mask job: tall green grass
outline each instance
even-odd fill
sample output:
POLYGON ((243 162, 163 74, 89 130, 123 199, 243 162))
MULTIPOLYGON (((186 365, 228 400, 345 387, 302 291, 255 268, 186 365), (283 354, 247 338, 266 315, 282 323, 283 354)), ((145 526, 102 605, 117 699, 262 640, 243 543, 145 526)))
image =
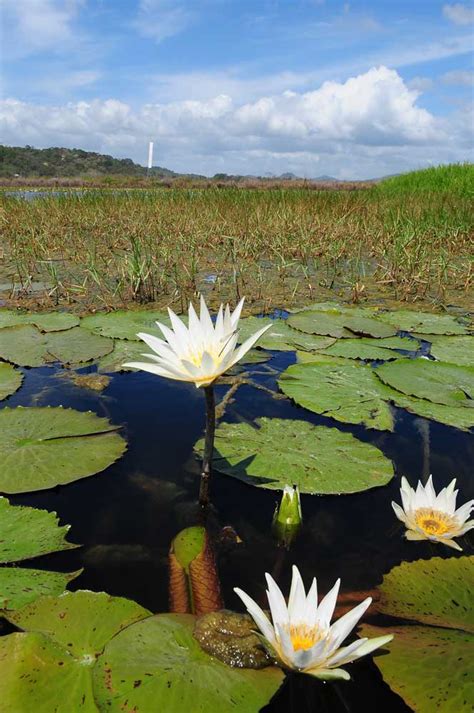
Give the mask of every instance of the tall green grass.
POLYGON ((474 196, 474 164, 470 163, 442 165, 408 173, 386 179, 377 186, 377 192, 381 195, 393 195, 408 194, 413 195, 422 192, 444 193, 452 195, 468 197, 474 196))

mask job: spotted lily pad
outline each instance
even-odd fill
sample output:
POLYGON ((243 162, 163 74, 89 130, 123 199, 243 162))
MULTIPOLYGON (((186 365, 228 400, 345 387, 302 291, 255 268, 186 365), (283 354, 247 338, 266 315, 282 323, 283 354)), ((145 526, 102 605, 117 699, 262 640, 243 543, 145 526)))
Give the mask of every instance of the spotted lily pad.
POLYGON ((78 363, 90 361, 98 358, 112 351, 113 347, 113 340, 98 336, 80 327, 75 327, 68 330, 44 334, 32 325, 25 325, 0 329, 0 358, 20 366, 38 367, 56 361, 67 363, 78 363))
POLYGON ((240 320, 238 327, 239 329, 239 343, 243 343, 246 339, 265 326, 270 325, 270 329, 261 336, 257 343, 258 348, 283 351, 292 351, 298 349, 309 351, 323 348, 332 344, 335 340, 330 337, 324 337, 310 335, 299 332, 289 326, 287 321, 282 319, 260 318, 253 316, 240 320))
POLYGON ((116 432, 117 428, 106 419, 89 412, 81 412, 70 409, 56 408, 17 407, 13 409, 7 408, 0 410, 0 461, 2 465, 0 472, 0 492, 17 493, 46 489, 92 475, 105 469, 123 454, 127 442, 116 432))
POLYGON ((381 365, 376 371, 377 376, 386 384, 400 392, 409 396, 427 400, 435 403, 453 407, 466 408, 474 408, 474 367, 459 366, 442 362, 437 362, 424 359, 398 360, 394 362, 381 365))
POLYGON ((150 311, 146 311, 118 310, 118 311, 107 313, 99 313, 87 316, 82 319, 81 326, 101 336, 134 341, 140 341, 136 333, 143 332, 148 332, 155 333, 158 329, 156 322, 157 320, 168 325, 169 321, 168 316, 162 312, 150 311))
POLYGON ((21 387, 23 379, 23 375, 10 364, 2 363, 0 361, 0 400, 4 399, 12 394, 21 387))
POLYGON ((338 338, 353 338, 355 334, 363 336, 378 338, 390 337, 396 334, 397 329, 392 326, 378 320, 371 310, 352 308, 335 308, 324 311, 320 309, 304 310, 290 316, 288 322, 291 327, 310 334, 326 335, 338 338))
POLYGON ((44 596, 61 594, 66 588, 68 583, 80 575, 82 570, 70 573, 66 573, 23 567, 0 567, 0 609, 11 611, 22 607, 44 596))
POLYGON ((66 330, 79 325, 80 321, 77 316, 64 312, 36 313, 24 313, 17 311, 5 309, 0 309, 0 328, 21 325, 30 324, 36 326, 40 331, 47 332, 66 330))
MULTIPOLYGON (((256 427, 244 423, 236 424, 222 423, 216 430, 214 466, 218 471, 238 478, 254 485, 271 489, 282 490, 290 478, 292 484, 298 485, 301 492, 324 494, 352 493, 387 484, 393 476, 392 463, 376 447, 358 440, 350 434, 322 426, 316 426, 304 421, 264 418, 256 420, 256 427)), ((194 447, 198 452, 202 452, 203 444, 202 438, 194 447)))
POLYGON ((459 365, 474 366, 474 336, 466 335, 460 336, 432 336, 428 339, 431 343, 431 354, 435 359, 459 365))
POLYGON ((163 614, 147 618, 129 627, 116 636, 109 642, 94 669, 94 694, 100 710, 120 711, 127 708, 138 713, 147 713, 151 710, 162 711, 205 713, 216 711, 223 713, 257 713, 268 703, 283 681, 284 675, 277 667, 269 667, 261 670, 232 668, 204 652, 193 636, 195 617, 185 614, 163 614))
MULTIPOLYGON (((435 710, 451 713, 470 713, 474 706, 474 685, 472 679, 472 653, 474 646, 474 622, 472 602, 472 592, 474 585, 474 557, 447 558, 435 558, 406 563, 394 568, 385 578, 380 588, 381 596, 377 606, 382 613, 410 619, 406 626, 398 625, 387 629, 395 637, 388 647, 389 655, 374 658, 374 662, 379 668, 385 680, 405 701, 411 707, 419 713, 430 713, 435 710)), ((363 624, 361 634, 369 637, 383 635, 387 630, 363 624)))
POLYGON ((281 390, 298 404, 312 411, 346 423, 362 424, 369 428, 380 430, 393 430, 393 419, 389 406, 384 399, 383 388, 370 366, 327 362, 312 362, 303 364, 296 364, 289 367, 277 381, 281 390))
POLYGON ((466 327, 462 324, 453 316, 446 314, 439 314, 406 310, 395 310, 397 311, 380 312, 377 318, 394 326, 399 330, 427 335, 432 334, 446 335, 465 334, 467 331, 466 327))

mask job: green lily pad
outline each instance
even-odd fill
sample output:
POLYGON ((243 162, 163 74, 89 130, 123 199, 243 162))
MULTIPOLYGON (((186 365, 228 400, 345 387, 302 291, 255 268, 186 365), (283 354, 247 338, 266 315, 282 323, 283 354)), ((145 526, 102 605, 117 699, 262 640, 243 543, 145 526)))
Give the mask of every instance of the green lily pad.
POLYGON ((335 340, 329 337, 322 337, 303 334, 291 328, 288 324, 287 320, 280 319, 260 318, 253 316, 240 320, 238 325, 239 333, 239 343, 242 343, 260 329, 270 324, 270 328, 261 336, 256 345, 262 349, 266 349, 284 351, 293 351, 297 349, 302 349, 308 351, 321 349, 332 344, 335 340))
MULTIPOLYGON (((20 567, 0 567, 0 609, 14 610, 24 606, 44 596, 61 594, 65 589, 70 581, 79 576, 82 570, 71 573, 65 573, 20 567)), ((0 641, 4 640, 0 636, 0 641)))
POLYGON ((125 371, 137 371, 129 367, 124 367, 123 364, 129 361, 142 361, 143 354, 151 352, 150 348, 141 341, 121 340, 115 340, 113 350, 98 361, 98 370, 102 373, 111 373, 125 371))
POLYGON ((77 658, 87 658, 95 659, 102 651, 107 642, 120 631, 126 627, 151 615, 149 611, 133 601, 119 597, 114 597, 102 592, 76 591, 78 592, 65 592, 57 597, 51 596, 42 598, 14 612, 7 613, 6 618, 22 630, 42 632, 56 643, 64 646, 70 654, 77 658))
POLYGON ((467 335, 463 336, 432 336, 429 340, 431 343, 431 353, 436 359, 458 365, 474 366, 474 336, 467 335))
POLYGON ((137 333, 142 332, 161 333, 156 324, 157 320, 167 325, 169 324, 169 319, 167 315, 161 312, 153 311, 140 311, 118 310, 118 311, 107 313, 100 313, 84 317, 81 322, 81 326, 101 336, 134 341, 139 341, 137 333))
POLYGON ((104 470, 122 455, 126 447, 126 441, 116 432, 117 428, 106 419, 89 412, 81 412, 70 409, 56 408, 19 407, 12 409, 6 407, 0 411, 0 461, 2 465, 0 473, 0 492, 17 493, 46 489, 92 475, 104 470))
MULTIPOLYGON (((334 428, 313 425, 304 421, 264 418, 256 420, 257 429, 246 423, 235 424, 223 423, 216 429, 214 464, 216 470, 265 488, 280 490, 289 483, 299 486, 300 491, 304 493, 332 494, 353 493, 384 485, 393 477, 392 463, 376 447, 360 441, 348 433, 341 432, 334 428)), ((202 439, 194 446, 197 451, 202 453, 203 443, 202 439)))
POLYGON ((451 713, 468 713, 474 708, 474 684, 472 678, 472 653, 474 645, 474 621, 472 605, 472 588, 474 584, 474 556, 446 559, 436 558, 401 564, 386 575, 380 588, 381 596, 377 606, 382 613, 410 619, 407 626, 399 625, 386 629, 376 626, 362 625, 361 636, 378 636, 387 632, 395 635, 393 641, 387 645, 390 655, 374 657, 374 662, 379 668, 386 682, 418 713, 430 713, 435 710, 451 713), (420 623, 414 626, 413 621, 420 623))
POLYGON ((40 313, 22 313, 17 311, 5 309, 0 309, 0 328, 21 325, 30 324, 36 326, 40 331, 47 332, 66 330, 79 325, 80 321, 77 316, 64 312, 40 313))
POLYGON ((331 346, 323 350, 323 354, 331 356, 336 356, 349 359, 374 360, 382 360, 386 361, 401 358, 401 355, 392 349, 372 344, 368 344, 362 339, 341 339, 331 346))
POLYGON ((406 360, 404 359, 382 365, 376 369, 376 374, 384 383, 406 395, 453 407, 474 408, 474 368, 423 359, 406 360))
POLYGON ((320 363, 343 364, 351 364, 351 360, 346 358, 338 357, 330 355, 324 353, 324 351, 318 352, 313 352, 297 351, 296 354, 297 363, 305 364, 308 363, 320 363))
POLYGON ((0 400, 4 399, 12 394, 20 388, 23 380, 23 375, 9 364, 3 363, 0 362, 0 400))
POLYGON ((207 713, 218 710, 222 713, 258 713, 277 691, 285 676, 277 667, 269 667, 261 670, 232 668, 205 653, 193 636, 195 617, 184 614, 161 614, 144 620, 125 629, 108 643, 94 670, 94 694, 100 710, 122 711, 126 708, 137 713, 147 713, 151 710, 179 713, 207 713))
POLYGON ((467 332, 466 327, 459 322, 455 317, 447 314, 438 314, 406 310, 395 310, 397 311, 381 312, 378 315, 378 319, 395 326, 398 330, 422 334, 434 334, 447 335, 464 334, 467 332))
POLYGON ((397 330, 393 327, 375 318, 372 311, 358 308, 348 308, 342 309, 338 308, 325 311, 319 309, 305 310, 289 316, 288 322, 291 327, 310 334, 326 335, 338 338, 351 338, 356 334, 369 337, 383 338, 395 335, 397 330))
POLYGON ((113 348, 113 340, 100 337, 80 327, 75 327, 68 330, 44 334, 31 324, 22 326, 7 327, 0 330, 0 358, 21 366, 35 367, 58 361, 65 363, 79 363, 93 360, 111 352, 113 348))
POLYGON ((467 431, 474 427, 474 409, 470 409, 461 407, 455 407, 434 403, 430 401, 405 395, 385 385, 384 398, 392 403, 397 407, 402 408, 415 415, 441 423, 458 429, 467 431))
POLYGON ((371 366, 352 364, 338 364, 318 362, 316 363, 296 364, 289 367, 277 381, 281 390, 298 404, 312 411, 346 423, 362 424, 369 428, 380 430, 393 430, 393 418, 389 406, 384 399, 383 389, 371 366))
POLYGON ((59 527, 56 513, 24 506, 12 506, 6 498, 0 496, 0 563, 16 562, 56 551, 65 550, 77 547, 77 545, 66 541, 65 537, 70 529, 69 525, 59 527))

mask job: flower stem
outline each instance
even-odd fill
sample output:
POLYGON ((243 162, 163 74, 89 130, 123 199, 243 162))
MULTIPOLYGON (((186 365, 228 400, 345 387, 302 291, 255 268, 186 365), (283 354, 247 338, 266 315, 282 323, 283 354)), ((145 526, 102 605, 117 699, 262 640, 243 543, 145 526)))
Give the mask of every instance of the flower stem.
POLYGON ((209 502, 209 491, 212 468, 212 459, 214 447, 215 425, 215 400, 214 389, 212 384, 204 388, 205 399, 206 403, 206 420, 205 439, 199 495, 199 502, 202 507, 206 507, 209 502))

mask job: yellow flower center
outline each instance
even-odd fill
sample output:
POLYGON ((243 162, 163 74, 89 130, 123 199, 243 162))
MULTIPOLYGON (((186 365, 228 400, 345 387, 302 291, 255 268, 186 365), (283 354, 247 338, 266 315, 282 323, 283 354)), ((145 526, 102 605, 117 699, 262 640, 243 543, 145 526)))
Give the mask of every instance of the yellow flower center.
POLYGON ((318 627, 311 628, 304 624, 290 626, 289 633, 294 651, 304 650, 308 650, 323 638, 324 634, 320 631, 318 627))
POLYGON ((454 518, 446 513, 428 508, 421 508, 415 512, 415 521, 418 527, 428 536, 441 536, 451 530, 456 526, 456 522, 454 518))

